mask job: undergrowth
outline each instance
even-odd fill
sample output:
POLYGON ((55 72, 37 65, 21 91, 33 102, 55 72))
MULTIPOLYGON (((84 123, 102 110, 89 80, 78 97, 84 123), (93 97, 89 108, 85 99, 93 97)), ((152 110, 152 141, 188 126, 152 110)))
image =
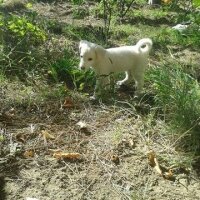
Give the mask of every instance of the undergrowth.
MULTIPOLYGON (((192 135, 193 141, 200 138, 198 131, 200 127, 199 125, 200 119, 200 88, 199 84, 196 79, 195 79, 188 74, 184 72, 183 67, 174 63, 173 68, 166 64, 161 65, 161 67, 154 67, 150 70, 148 78, 152 84, 152 90, 155 95, 155 99, 156 105, 160 110, 160 114, 168 124, 172 125, 172 126, 181 133, 187 132, 192 135)), ((195 148, 197 148, 198 143, 195 142, 195 148)))
POLYGON ((49 71, 49 75, 57 82, 63 81, 69 89, 73 89, 81 91, 84 91, 89 89, 92 87, 94 87, 95 81, 95 79, 94 72, 91 70, 84 71, 79 69, 77 65, 78 63, 78 61, 76 57, 73 57, 72 52, 71 54, 66 48, 65 53, 63 58, 58 60, 51 65, 49 71))

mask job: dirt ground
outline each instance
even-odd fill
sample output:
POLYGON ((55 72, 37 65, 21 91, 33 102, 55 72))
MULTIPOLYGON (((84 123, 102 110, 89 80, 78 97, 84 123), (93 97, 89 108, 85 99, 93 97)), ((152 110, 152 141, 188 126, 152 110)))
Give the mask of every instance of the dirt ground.
MULTIPOLYGON (((93 103, 86 98, 80 98, 78 93, 60 100, 56 99, 46 101, 39 104, 19 106, 13 103, 6 104, 6 99, 10 97, 10 91, 8 86, 2 85, 0 89, 0 135, 6 139, 0 145, 1 149, 0 166, 0 199, 17 200, 25 199, 46 200, 95 200, 129 200, 196 200, 200 199, 200 189, 199 172, 192 168, 187 168, 181 164, 185 157, 183 152, 177 150, 171 142, 174 136, 167 137, 167 130, 163 129, 163 125, 161 120, 157 120, 153 127, 150 121, 143 115, 138 115, 138 112, 130 105, 124 101, 119 101, 114 105, 107 104, 102 102, 93 103), (158 170, 151 162, 148 152, 152 151, 156 152, 156 158, 162 171, 165 171, 168 176, 160 175, 158 170)), ((57 4, 49 4, 41 2, 32 6, 38 13, 46 17, 58 19, 66 23, 66 14, 67 16, 71 13, 66 11, 66 7, 70 12, 70 8, 67 3, 57 4)), ((148 102, 141 106, 148 106, 148 102)), ((20 88, 15 88, 16 93, 20 88)))
POLYGON ((4 188, 5 193, 1 192, 1 199, 26 199, 30 197, 43 200, 56 199, 60 200, 69 199, 168 199, 200 199, 200 189, 199 180, 195 171, 178 166, 166 166, 165 160, 158 160, 164 167, 173 168, 174 172, 173 178, 169 180, 159 175, 157 171, 150 166, 147 158, 147 154, 152 148, 158 155, 161 154, 170 157, 176 157, 183 158, 185 155, 174 155, 174 149, 166 149, 164 141, 156 140, 160 126, 159 122, 155 126, 155 133, 145 133, 146 125, 144 121, 128 108, 127 109, 117 106, 107 106, 103 104, 96 106, 92 105, 88 102, 80 103, 76 105, 77 108, 65 108, 61 109, 60 104, 52 101, 42 107, 30 107, 22 113, 21 108, 9 111, 3 115, 1 121, 8 124, 5 129, 1 128, 1 132, 8 137, 9 141, 3 152, 12 151, 7 148, 12 148, 19 152, 17 156, 7 155, 1 159, 1 163, 5 166, 1 176, 5 183, 4 188), (57 159, 53 156, 55 152, 59 151, 70 153, 79 153, 80 157, 72 159, 57 159), (43 130, 49 133, 52 137, 44 137, 43 130), (81 127, 78 122, 86 123, 87 126, 81 127), (10 118, 8 117, 10 112, 15 112, 10 118), (53 106, 48 110, 49 104, 53 106), (145 134, 149 135, 148 140, 145 134))

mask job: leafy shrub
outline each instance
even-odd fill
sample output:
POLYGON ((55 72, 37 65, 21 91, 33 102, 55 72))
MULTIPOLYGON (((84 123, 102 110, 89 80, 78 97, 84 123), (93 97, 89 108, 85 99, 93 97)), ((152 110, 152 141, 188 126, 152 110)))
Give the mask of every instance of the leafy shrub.
POLYGON ((1 16, 0 21, 0 25, 3 30, 3 38, 5 45, 14 46, 20 42, 23 43, 23 49, 25 44, 27 46, 33 45, 37 45, 40 44, 46 40, 47 38, 45 31, 44 31, 36 25, 29 21, 26 17, 22 17, 15 15, 11 15, 7 16, 1 16))
POLYGON ((8 72, 12 74, 20 75, 22 77, 24 76, 25 70, 27 70, 29 66, 35 66, 37 61, 37 66, 39 60, 43 59, 38 50, 38 47, 42 44, 47 40, 47 35, 44 30, 27 18, 28 17, 13 15, 1 15, 0 22, 0 27, 2 32, 2 36, 1 40, 2 44, 2 55, 3 57, 1 61, 0 66, 3 70, 8 72))
POLYGON ((43 31, 37 26, 29 22, 25 17, 20 17, 12 15, 10 20, 8 20, 6 27, 8 31, 12 34, 16 34, 16 36, 21 37, 25 37, 23 36, 29 35, 30 42, 37 43, 35 42, 45 41, 46 37, 46 35, 44 31, 43 31))

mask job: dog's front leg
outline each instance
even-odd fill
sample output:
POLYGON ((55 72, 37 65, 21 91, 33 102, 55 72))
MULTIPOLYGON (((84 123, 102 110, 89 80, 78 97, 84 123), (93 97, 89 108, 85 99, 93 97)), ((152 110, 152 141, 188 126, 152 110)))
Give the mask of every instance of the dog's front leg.
POLYGON ((97 78, 94 92, 93 97, 92 95, 91 99, 95 99, 102 94, 103 91, 109 87, 110 83, 109 79, 109 75, 99 75, 97 78))

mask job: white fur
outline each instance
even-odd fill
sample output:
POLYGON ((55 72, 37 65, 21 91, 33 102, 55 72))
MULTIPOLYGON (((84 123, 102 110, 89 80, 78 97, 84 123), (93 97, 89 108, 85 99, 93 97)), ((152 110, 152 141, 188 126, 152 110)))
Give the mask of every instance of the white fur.
POLYGON ((148 58, 149 52, 152 47, 152 40, 148 38, 140 39, 137 44, 133 46, 125 46, 113 48, 105 49, 101 46, 84 40, 80 41, 79 47, 80 53, 80 62, 79 66, 81 70, 87 68, 92 67, 96 73, 100 78, 97 82, 97 86, 105 87, 109 82, 109 77, 104 75, 109 75, 110 73, 117 72, 121 72, 125 71, 126 77, 122 80, 117 82, 118 85, 121 85, 134 79, 136 83, 137 93, 141 92, 144 82, 144 73, 148 62, 148 58))

